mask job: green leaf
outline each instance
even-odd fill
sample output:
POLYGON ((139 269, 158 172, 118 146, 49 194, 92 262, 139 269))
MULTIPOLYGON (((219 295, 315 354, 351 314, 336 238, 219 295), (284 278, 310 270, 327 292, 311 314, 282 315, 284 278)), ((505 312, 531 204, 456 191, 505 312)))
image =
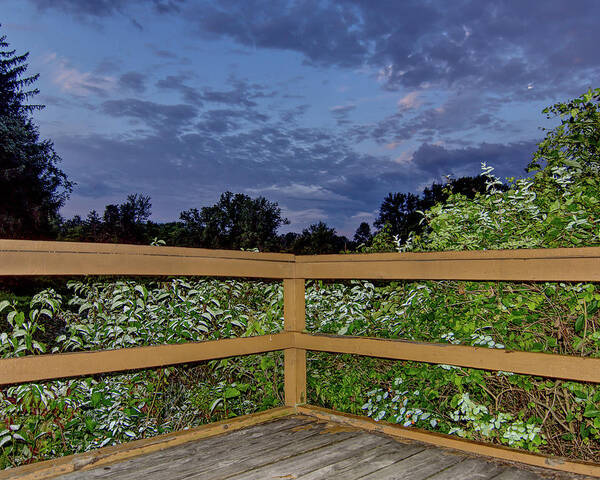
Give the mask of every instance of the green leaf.
POLYGON ((225 399, 235 398, 239 396, 240 396, 241 392, 237 389, 233 387, 228 387, 225 391, 223 395, 225 399))
POLYGON ((223 398, 216 398, 211 405, 209 411, 211 415, 213 412, 220 403, 223 402, 223 398))
POLYGON ((574 326, 575 332, 579 334, 583 330, 584 324, 584 316, 582 315, 580 315, 577 319, 574 326))
POLYGON ((583 415, 588 418, 592 418, 599 417, 600 415, 600 410, 598 410, 595 406, 591 405, 587 405, 583 415))

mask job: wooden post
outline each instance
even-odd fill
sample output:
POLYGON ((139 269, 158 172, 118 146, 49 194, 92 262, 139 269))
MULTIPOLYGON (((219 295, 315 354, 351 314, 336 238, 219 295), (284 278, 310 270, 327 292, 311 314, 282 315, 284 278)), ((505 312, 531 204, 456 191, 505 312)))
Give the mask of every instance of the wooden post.
MULTIPOLYGON (((285 402, 286 406, 296 407, 298 405, 306 403, 306 350, 295 348, 286 348, 284 352, 285 402)), ((284 279, 284 330, 287 332, 302 332, 305 328, 305 279, 284 279)))

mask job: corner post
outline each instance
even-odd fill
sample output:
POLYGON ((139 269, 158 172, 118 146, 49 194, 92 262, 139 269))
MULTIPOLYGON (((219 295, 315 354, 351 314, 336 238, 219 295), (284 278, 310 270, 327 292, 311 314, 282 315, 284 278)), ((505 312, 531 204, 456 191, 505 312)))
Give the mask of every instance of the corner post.
MULTIPOLYGON (((306 403, 306 350, 295 348, 287 348, 284 351, 285 405, 294 407, 306 403)), ((289 332, 302 332, 305 328, 305 280, 294 278, 292 279, 284 279, 284 331, 289 332)))

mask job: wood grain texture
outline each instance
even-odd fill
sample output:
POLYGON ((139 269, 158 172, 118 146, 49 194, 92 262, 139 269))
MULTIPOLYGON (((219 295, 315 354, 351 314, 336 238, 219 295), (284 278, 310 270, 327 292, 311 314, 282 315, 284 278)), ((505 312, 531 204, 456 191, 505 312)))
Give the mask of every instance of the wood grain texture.
POLYGON ((438 449, 426 449, 422 451, 362 477, 360 479, 369 480, 423 480, 427 479, 432 475, 460 462, 464 457, 445 451, 438 449))
POLYGON ((385 358, 451 365, 497 371, 505 371, 523 374, 588 382, 600 383, 600 359, 552 354, 525 352, 446 344, 438 344, 392 339, 294 333, 294 345, 307 350, 343 353, 385 358))
POLYGON ((364 450, 368 450, 386 443, 386 439, 368 434, 358 434, 345 440, 307 451, 292 457, 273 462, 231 478, 242 480, 260 480, 278 478, 297 478, 325 465, 349 458, 353 459, 364 450))
POLYGON ((453 436, 435 433, 415 428, 406 428, 398 425, 385 422, 376 422, 369 418, 335 411, 315 406, 306 405, 297 407, 297 411, 302 414, 312 416, 321 420, 340 423, 359 428, 363 430, 385 434, 393 437, 421 442, 431 445, 512 462, 516 462, 545 469, 577 474, 600 478, 600 464, 575 461, 565 458, 548 456, 540 454, 529 453, 521 450, 461 439, 453 436))
POLYGON ((114 480, 112 479, 161 478, 173 479, 190 477, 200 472, 206 473, 225 465, 229 465, 233 462, 243 462, 246 458, 260 455, 274 446, 281 447, 319 434, 315 429, 302 429, 306 424, 309 428, 313 424, 297 417, 287 417, 279 420, 247 427, 237 431, 183 444, 179 446, 140 456, 105 467, 79 472, 74 472, 64 477, 64 480, 95 479, 114 480))
POLYGON ((288 348, 291 343, 291 333, 279 333, 279 334, 179 344, 139 347, 97 351, 28 356, 16 358, 0 359, 0 385, 19 383, 119 371, 158 367, 242 355, 260 353, 288 348))
POLYGON ((327 255, 296 257, 296 276, 314 279, 390 279, 419 280, 542 281, 600 281, 600 247, 587 247, 589 248, 491 251, 377 254, 347 255, 327 255))
MULTIPOLYGON (((506 466, 502 466, 496 463, 477 458, 467 458, 449 468, 443 470, 428 478, 428 480, 486 480, 498 477, 496 476, 506 470, 506 466)), ((535 478, 540 478, 536 476, 535 478)))
POLYGON ((521 250, 374 254, 299 256, 288 254, 264 253, 173 247, 159 247, 68 242, 49 242, 18 240, 0 240, 0 275, 193 275, 265 278, 354 279, 502 280, 513 281, 600 281, 600 247, 521 250))
MULTIPOLYGON (((286 348, 284 352, 284 371, 285 383, 284 387, 285 397, 285 404, 289 406, 294 406, 306 403, 306 350, 297 348, 286 348)), ((305 328, 305 279, 284 279, 284 329, 291 335, 295 332, 302 332, 305 328)), ((292 337, 290 337, 290 347, 292 342, 292 337)))
POLYGON ((0 240, 0 275, 150 275, 154 276, 173 275, 192 275, 281 279, 291 277, 293 273, 294 255, 172 247, 162 247, 65 242, 43 242, 19 240, 0 240))
POLYGON ((147 439, 139 440, 115 446, 101 448, 88 452, 0 471, 0 480, 45 480, 76 471, 83 471, 106 466, 140 456, 163 450, 190 442, 241 429, 249 426, 292 415, 294 410, 288 407, 281 407, 258 413, 239 417, 201 426, 196 428, 162 435, 147 439))

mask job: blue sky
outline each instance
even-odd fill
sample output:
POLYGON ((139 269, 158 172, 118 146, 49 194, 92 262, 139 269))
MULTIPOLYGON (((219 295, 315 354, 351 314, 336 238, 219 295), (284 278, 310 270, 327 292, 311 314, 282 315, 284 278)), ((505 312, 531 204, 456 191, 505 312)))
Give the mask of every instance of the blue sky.
POLYGON ((520 176, 543 133, 539 128, 552 125, 540 112, 545 106, 580 95, 588 88, 599 86, 600 2, 579 0, 563 1, 324 1, 80 0, 2 0, 1 31, 18 53, 30 52, 30 73, 40 72, 38 100, 48 106, 35 117, 43 135, 53 140, 63 169, 77 186, 61 213, 68 217, 123 201, 129 192, 151 195, 154 221, 177 220, 181 211, 213 204, 225 190, 276 200, 291 223, 285 230, 297 231, 320 220, 351 236, 361 221, 372 222, 387 192, 415 192, 451 173, 454 177, 479 174, 481 161, 493 165, 500 176, 520 176))

